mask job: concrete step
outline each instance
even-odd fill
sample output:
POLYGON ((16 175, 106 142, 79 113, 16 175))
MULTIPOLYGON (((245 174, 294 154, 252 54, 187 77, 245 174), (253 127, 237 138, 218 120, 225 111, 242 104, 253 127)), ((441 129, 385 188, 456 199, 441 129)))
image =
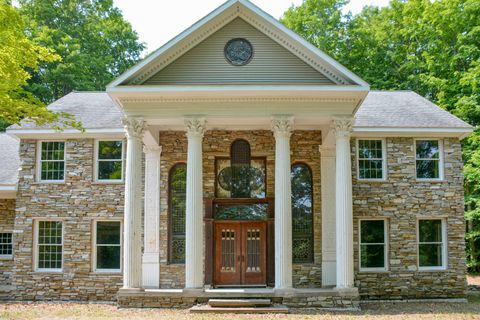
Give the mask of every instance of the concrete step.
POLYGON ((255 307, 213 307, 209 305, 201 305, 190 308, 190 313, 217 313, 224 314, 228 313, 237 314, 275 314, 273 313, 281 314, 285 314, 289 312, 288 307, 284 306, 255 307))
POLYGON ((251 307, 267 307, 271 306, 271 300, 269 299, 209 299, 208 304, 212 307, 225 307, 230 308, 251 307))

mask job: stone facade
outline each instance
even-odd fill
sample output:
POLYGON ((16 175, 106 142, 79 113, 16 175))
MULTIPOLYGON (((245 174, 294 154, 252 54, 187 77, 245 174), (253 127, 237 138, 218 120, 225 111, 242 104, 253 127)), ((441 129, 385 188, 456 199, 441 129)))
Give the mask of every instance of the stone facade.
MULTIPOLYGON (((0 199, 0 233, 13 233, 14 226, 15 212, 15 199, 0 199)), ((0 259, 0 300, 8 299, 13 289, 12 285, 12 280, 13 258, 0 259)))
POLYGON ((466 276, 464 232, 465 233, 461 145, 457 139, 443 139, 444 180, 437 182, 420 182, 415 180, 415 165, 414 138, 386 138, 388 176, 386 181, 378 182, 357 181, 357 165, 355 153, 355 139, 352 142, 354 237, 355 283, 363 299, 445 298, 461 298, 465 297, 467 287, 466 276), (387 224, 389 249, 388 263, 389 267, 387 272, 359 272, 358 232, 359 219, 366 217, 386 218, 387 224), (448 268, 443 271, 419 271, 417 253, 417 220, 421 218, 446 218, 448 249, 448 268))

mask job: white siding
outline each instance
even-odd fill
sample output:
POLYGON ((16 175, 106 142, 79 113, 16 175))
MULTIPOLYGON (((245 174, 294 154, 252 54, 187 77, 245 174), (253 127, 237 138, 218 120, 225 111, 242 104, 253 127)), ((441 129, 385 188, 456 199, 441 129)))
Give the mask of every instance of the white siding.
POLYGON ((332 81, 271 39, 240 18, 237 18, 169 65, 144 82, 145 85, 207 84, 326 84, 331 85, 332 81), (224 56, 224 46, 232 38, 245 38, 251 42, 254 50, 254 55, 250 63, 244 66, 234 66, 227 62, 224 56))

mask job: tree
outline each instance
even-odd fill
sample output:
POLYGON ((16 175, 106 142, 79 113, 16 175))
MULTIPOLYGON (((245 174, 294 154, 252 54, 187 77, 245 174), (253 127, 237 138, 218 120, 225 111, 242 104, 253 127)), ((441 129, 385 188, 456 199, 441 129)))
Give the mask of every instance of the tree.
POLYGON ((28 90, 44 102, 48 103, 65 95, 73 90, 104 90, 107 84, 135 63, 139 58, 144 46, 138 39, 137 33, 133 31, 129 22, 125 21, 120 10, 113 6, 112 0, 20 0, 20 11, 25 17, 30 37, 38 43, 54 50, 62 59, 54 61, 45 61, 40 68, 32 72, 32 77, 29 81, 28 90))
POLYGON ((57 122, 62 116, 66 124, 78 126, 68 115, 49 111, 43 103, 31 93, 24 89, 31 76, 28 70, 35 71, 39 70, 40 63, 52 63, 60 58, 50 50, 42 46, 36 44, 27 37, 22 19, 17 10, 5 0, 0 0, 0 116, 0 131, 4 131, 8 124, 20 123, 21 120, 28 118, 40 125, 49 122, 57 122))
POLYGON ((359 15, 341 14, 346 1, 338 0, 305 0, 300 6, 291 8, 283 15, 282 22, 329 54, 370 83, 372 89, 406 89, 413 90, 424 96, 468 122, 476 128, 471 137, 463 141, 463 153, 465 165, 465 189, 466 217, 468 221, 467 248, 469 269, 473 271, 480 271, 480 130, 477 129, 480 124, 480 6, 479 0, 392 0, 389 6, 380 9, 375 7, 365 7, 359 15))

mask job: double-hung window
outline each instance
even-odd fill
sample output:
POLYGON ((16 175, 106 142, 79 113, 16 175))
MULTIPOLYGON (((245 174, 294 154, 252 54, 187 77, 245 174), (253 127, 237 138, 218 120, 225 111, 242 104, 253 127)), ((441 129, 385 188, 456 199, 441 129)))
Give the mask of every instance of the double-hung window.
POLYGON ((40 177, 39 181, 64 181, 65 177, 65 142, 61 141, 41 141, 40 144, 41 151, 40 152, 40 166, 39 171, 40 177))
POLYGON ((12 233, 10 232, 4 232, 0 233, 0 258, 11 258, 13 253, 13 248, 12 233))
POLYGON ((383 271, 387 270, 387 258, 388 254, 387 241, 386 220, 360 220, 360 271, 383 271))
POLYGON ((121 221, 96 221, 95 226, 95 248, 94 269, 98 272, 121 272, 121 257, 122 253, 121 240, 121 221))
POLYGON ((108 141, 97 141, 97 155, 96 178, 97 181, 109 181, 113 182, 118 181, 122 181, 123 175, 123 140, 112 141, 108 141))
POLYGON ((37 259, 36 268, 39 271, 62 271, 63 253, 63 226, 62 221, 37 221, 37 228, 36 232, 37 236, 36 247, 36 261, 37 259))
POLYGON ((384 180, 385 178, 386 158, 386 153, 384 140, 376 139, 358 139, 357 142, 357 146, 358 154, 357 152, 358 166, 358 179, 363 180, 384 180))
POLYGON ((416 178, 420 180, 442 180, 442 148, 441 141, 437 140, 416 140, 415 142, 416 178))
POLYGON ((420 219, 418 222, 418 251, 419 261, 418 261, 420 270, 423 269, 444 269, 446 266, 446 249, 445 244, 446 242, 445 219, 420 219))

